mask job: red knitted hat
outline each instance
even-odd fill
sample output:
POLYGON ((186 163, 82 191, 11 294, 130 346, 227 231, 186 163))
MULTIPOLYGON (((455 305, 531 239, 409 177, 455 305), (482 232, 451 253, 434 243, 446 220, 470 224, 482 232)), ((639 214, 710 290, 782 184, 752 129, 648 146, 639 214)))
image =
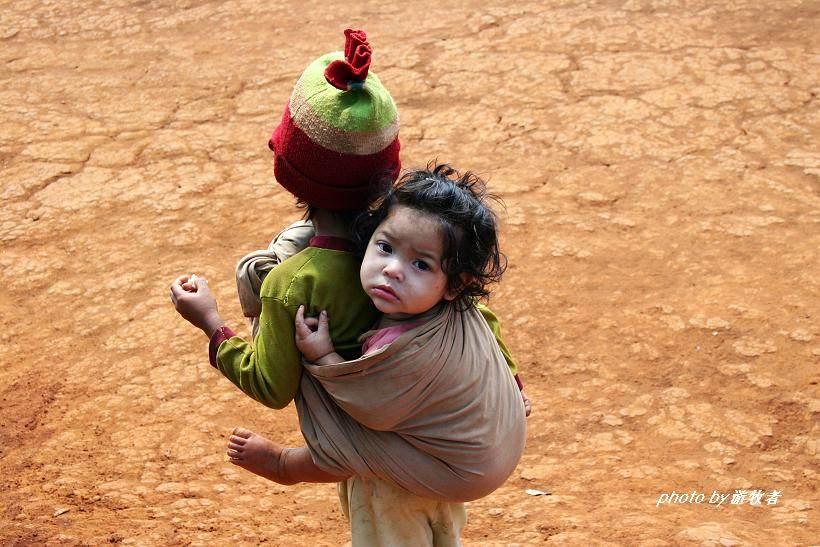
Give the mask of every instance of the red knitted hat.
POLYGON ((268 144, 275 157, 274 169, 277 181, 297 197, 315 207, 333 210, 350 210, 365 209, 378 189, 378 183, 387 175, 394 181, 400 170, 398 130, 399 126, 398 112, 392 98, 375 74, 369 71, 372 51, 364 31, 347 29, 345 51, 327 54, 313 61, 301 75, 285 108, 281 123, 274 131, 268 144))

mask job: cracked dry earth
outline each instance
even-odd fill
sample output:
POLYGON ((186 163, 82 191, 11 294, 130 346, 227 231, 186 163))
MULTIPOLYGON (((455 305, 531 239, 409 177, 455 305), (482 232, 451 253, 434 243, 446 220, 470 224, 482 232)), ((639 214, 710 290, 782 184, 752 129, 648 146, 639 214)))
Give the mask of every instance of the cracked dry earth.
POLYGON ((345 26, 366 28, 376 49, 373 68, 392 91, 402 115, 403 162, 408 167, 436 158, 482 173, 506 202, 502 241, 511 266, 490 302, 501 317, 534 405, 526 454, 504 488, 469 506, 466 544, 536 543, 654 545, 809 544, 818 540, 820 301, 820 112, 818 108, 820 3, 813 1, 628 1, 516 3, 497 8, 468 0, 446 10, 441 2, 290 3, 177 1, 35 2, 20 0, 5 4, 0 21, 0 162, 2 177, 0 216, 0 360, 0 542, 7 544, 343 544, 349 536, 331 485, 279 487, 228 464, 223 449, 231 427, 245 425, 290 445, 301 441, 294 410, 271 411, 249 400, 207 365, 205 337, 177 317, 166 294, 174 276, 192 271, 207 277, 233 327, 243 327, 233 281, 233 265, 244 252, 264 247, 276 230, 299 216, 289 196, 274 183, 266 141, 301 70, 319 54, 340 48, 345 26), (663 492, 731 492, 737 489, 783 492, 775 505, 656 504, 663 492))

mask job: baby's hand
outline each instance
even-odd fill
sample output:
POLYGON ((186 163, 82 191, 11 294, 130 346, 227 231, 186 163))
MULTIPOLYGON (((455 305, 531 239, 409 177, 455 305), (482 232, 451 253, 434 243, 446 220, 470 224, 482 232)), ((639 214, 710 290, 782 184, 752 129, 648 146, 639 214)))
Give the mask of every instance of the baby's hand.
POLYGON ((525 416, 528 417, 530 416, 532 409, 532 405, 530 400, 524 392, 522 389, 521 394, 525 409, 525 416))
POLYGON ((300 306, 295 317, 295 341, 297 347, 307 360, 316 362, 335 351, 329 333, 329 326, 327 312, 323 310, 318 318, 304 318, 304 306, 300 306))

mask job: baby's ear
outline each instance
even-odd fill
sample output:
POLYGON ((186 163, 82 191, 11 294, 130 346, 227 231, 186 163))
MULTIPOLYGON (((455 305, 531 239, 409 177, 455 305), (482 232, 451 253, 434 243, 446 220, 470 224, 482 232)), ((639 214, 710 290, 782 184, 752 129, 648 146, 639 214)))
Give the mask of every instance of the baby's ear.
POLYGON ((463 271, 460 275, 461 282, 459 286, 454 290, 449 289, 445 292, 444 299, 447 301, 452 301, 459 297, 465 287, 467 286, 475 280, 475 277, 463 271))

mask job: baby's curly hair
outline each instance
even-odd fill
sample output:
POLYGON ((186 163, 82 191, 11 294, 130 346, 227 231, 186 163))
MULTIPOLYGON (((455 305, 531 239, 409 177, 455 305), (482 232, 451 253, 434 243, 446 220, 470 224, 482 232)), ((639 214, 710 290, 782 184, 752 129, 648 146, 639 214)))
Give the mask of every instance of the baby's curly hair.
POLYGON ((488 285, 500 280, 507 263, 506 257, 499 250, 497 230, 497 216, 486 202, 491 199, 503 206, 503 202, 497 196, 487 193, 485 181, 469 171, 461 174, 449 165, 430 162, 426 168, 406 172, 396 184, 387 189, 383 195, 357 223, 357 238, 361 246, 365 246, 378 225, 386 218, 394 205, 403 205, 431 215, 439 220, 444 246, 441 266, 448 279, 448 290, 459 295, 455 301, 461 308, 478 299, 486 299, 489 295, 488 285))

